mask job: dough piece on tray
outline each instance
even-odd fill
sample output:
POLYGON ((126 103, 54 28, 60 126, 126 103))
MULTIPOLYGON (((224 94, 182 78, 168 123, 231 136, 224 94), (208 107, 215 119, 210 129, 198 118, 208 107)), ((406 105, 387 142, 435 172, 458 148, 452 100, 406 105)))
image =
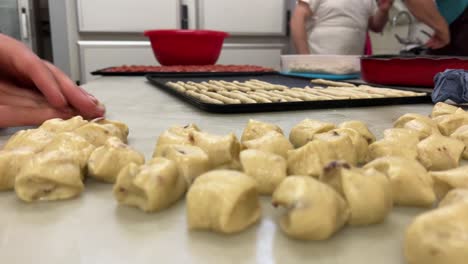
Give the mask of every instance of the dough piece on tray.
POLYGON ((305 176, 289 176, 280 184, 273 194, 272 202, 275 207, 280 206, 284 207, 287 211, 280 219, 279 224, 283 232, 288 236, 295 239, 306 240, 326 240, 341 229, 349 219, 349 210, 345 201, 333 188, 315 179, 305 176))
POLYGON ((193 145, 200 147, 208 156, 210 163, 212 168, 214 168, 235 162, 235 161, 239 161, 240 144, 236 136, 232 133, 228 135, 224 136, 215 135, 196 131, 192 131, 190 136, 193 140, 193 145))
POLYGON ((193 137, 190 136, 191 132, 200 131, 200 129, 194 124, 190 124, 185 126, 174 126, 163 132, 158 138, 153 155, 153 157, 161 156, 161 153, 165 146, 170 145, 193 145, 193 137))
POLYGON ((182 198, 187 188, 187 184, 184 178, 179 175, 176 165, 173 161, 163 158, 157 157, 145 165, 140 166, 135 163, 131 163, 124 168, 118 175, 116 183, 113 188, 113 192, 114 196, 118 202, 125 205, 137 207, 146 212, 156 212, 167 208, 182 198))
POLYGON ((384 139, 375 142, 369 145, 369 160, 373 160, 381 157, 390 156, 400 156, 409 159, 415 160, 418 155, 417 149, 417 145, 419 142, 419 133, 415 131, 407 129, 399 128, 394 128, 392 129, 388 129, 384 131, 384 139))
POLYGON ((87 124, 89 122, 85 120, 80 116, 77 116, 70 119, 66 120, 65 120, 58 118, 48 120, 43 123, 39 128, 53 133, 70 132, 71 132, 80 127, 87 124))
POLYGON ((29 150, 25 149, 18 149, 20 150, 0 151, 0 191, 13 190, 16 177, 20 171, 24 164, 25 164, 32 159, 35 153, 29 150))
POLYGON ((420 142, 417 146, 418 156, 418 160, 429 170, 437 171, 438 170, 446 170, 458 167, 460 159, 465 149, 465 145, 463 142, 453 138, 447 137, 440 135, 436 134, 431 136, 420 142))
POLYGON ((428 117, 418 114, 406 114, 401 116, 398 120, 394 122, 394 128, 405 128, 413 130, 419 132, 419 139, 424 139, 428 137, 433 134, 441 134, 438 128, 437 123, 428 117))
POLYGON ((450 190, 459 188, 463 188, 468 189, 468 165, 467 165, 449 170, 443 171, 431 171, 430 174, 434 180, 434 187, 438 198, 443 198, 450 190))
POLYGON ((425 96, 428 94, 426 93, 414 92, 410 91, 387 88, 379 87, 374 87, 366 85, 361 85, 356 88, 356 89, 368 92, 369 93, 373 93, 385 95, 387 97, 406 97, 421 96, 425 96))
POLYGON ((460 127, 466 125, 468 125, 468 114, 466 113, 456 113, 454 114, 444 115, 434 118, 434 120, 437 124, 441 133, 446 136, 449 136, 460 127))
POLYGON ((82 180, 83 176, 79 165, 74 159, 73 155, 67 152, 57 151, 50 152, 44 152, 37 154, 30 160, 24 164, 20 172, 17 176, 15 182, 15 190, 18 197, 22 200, 27 202, 42 201, 49 201, 69 199, 77 196, 85 189, 82 180))
POLYGON ((410 225, 406 231, 404 246, 404 252, 405 258, 408 264, 444 264, 448 263, 453 264, 466 264, 468 257, 468 220, 468 190, 454 190, 448 194, 446 198, 440 203, 438 208, 418 216, 410 225))
POLYGON ((257 150, 249 149, 251 150, 245 150, 240 153, 240 159, 244 173, 253 178, 257 183, 259 194, 271 195, 277 187, 287 176, 287 162, 283 157, 275 154, 257 150))
POLYGON ((369 145, 366 139, 360 134, 355 130, 348 128, 337 128, 339 129, 335 129, 328 132, 326 133, 332 133, 334 132, 339 134, 340 135, 345 135, 349 137, 352 143, 354 150, 351 150, 349 154, 345 154, 345 155, 349 155, 355 152, 357 164, 362 164, 368 161, 368 147, 369 145))
POLYGON ((98 180, 110 183, 114 183, 118 175, 123 168, 130 163, 144 164, 145 160, 143 155, 122 142, 116 136, 108 139, 105 145, 100 147, 93 151, 88 161, 88 174, 89 176, 98 180))
POLYGON ((161 156, 171 160, 175 162, 178 170, 179 174, 184 177, 188 185, 192 184, 195 179, 200 175, 206 172, 211 169, 210 162, 208 155, 200 148, 195 146, 183 145, 166 145, 161 152, 161 156))
POLYGON ((353 226, 359 226, 376 224, 384 221, 387 216, 393 207, 392 187, 390 182, 386 175, 372 168, 366 169, 361 169, 355 168, 343 161, 334 161, 325 167, 325 172, 320 178, 321 181, 328 184, 344 197, 347 202, 350 212, 350 216, 348 223, 353 226))
POLYGON ((286 158, 288 154, 288 151, 292 150, 293 148, 292 144, 289 141, 284 135, 276 131, 270 131, 261 137, 247 141, 244 141, 242 144, 244 148, 249 149, 254 149, 261 150, 267 152, 276 154, 286 158))
POLYGON ((184 86, 177 83, 171 82, 166 82, 166 86, 167 86, 181 93, 185 93, 186 92, 186 88, 184 86))
POLYGON ((4 145, 3 150, 8 150, 27 149, 33 152, 37 153, 43 150, 46 145, 51 142, 55 135, 55 133, 42 129, 29 129, 27 130, 22 130, 15 133, 4 145))
POLYGON ((324 141, 320 140, 314 140, 302 147, 288 152, 288 175, 301 175, 314 177, 319 178, 323 173, 324 166, 334 160, 336 160, 335 153, 336 152, 332 151, 328 143, 324 141))
POLYGON ((248 141, 250 140, 259 138, 271 131, 275 131, 281 134, 283 134, 283 133, 282 129, 278 126, 274 124, 260 121, 252 119, 250 119, 247 124, 245 128, 241 137, 241 142, 248 141))
POLYGON ((113 124, 109 123, 105 124, 101 124, 93 122, 87 124, 78 128, 73 132, 84 138, 93 145, 97 147, 103 146, 109 138, 114 137, 119 138, 122 142, 127 143, 127 135, 123 132, 121 128, 113 124))
POLYGON ((333 156, 338 160, 343 160, 349 163, 354 166, 357 165, 358 158, 356 150, 354 146, 353 142, 348 134, 344 133, 334 130, 331 131, 314 135, 314 140, 321 140, 325 142, 329 145, 330 150, 334 153, 333 156))
POLYGON ((312 82, 310 83, 315 84, 326 86, 343 87, 357 87, 353 84, 352 84, 344 82, 338 82, 321 79, 314 79, 310 81, 312 82))
POLYGON ((450 137, 458 140, 464 143, 465 145, 465 149, 463 153, 463 159, 468 159, 468 125, 464 125, 460 127, 451 134, 450 137))
POLYGON ((363 122, 361 121, 353 120, 351 121, 347 121, 340 124, 339 124, 338 128, 347 128, 352 129, 356 131, 362 136, 366 139, 369 144, 375 142, 376 138, 369 129, 367 125, 363 122))
POLYGON ((117 128, 120 132, 120 135, 116 136, 126 143, 129 133, 129 129, 127 125, 125 123, 113 120, 109 120, 104 118, 100 118, 90 121, 93 123, 99 124, 102 125, 112 125, 117 128))
POLYGON ((433 189, 433 185, 434 183, 432 178, 421 164, 415 160, 403 158, 404 157, 382 157, 371 162, 364 166, 364 169, 368 169, 373 168, 385 174, 389 178, 392 185, 393 200, 395 205, 406 206, 428 207, 432 206, 436 199, 436 196, 433 189))
POLYGON ((204 174, 197 178, 187 193, 186 202, 188 225, 190 229, 209 230, 220 233, 230 234, 240 232, 257 222, 260 218, 261 212, 259 199, 255 181, 250 177, 242 173, 236 171, 222 170, 216 170, 204 174))
POLYGON ((431 117, 434 118, 445 115, 453 114, 458 111, 456 110, 462 109, 455 106, 454 106, 442 102, 436 103, 432 111, 431 117))
POLYGON ((200 93, 204 95, 208 96, 214 99, 221 101, 225 104, 239 104, 243 103, 241 101, 237 99, 233 99, 229 97, 224 96, 220 94, 212 92, 207 92, 201 91, 200 93))
POLYGON ((222 101, 215 99, 212 98, 203 94, 201 94, 197 92, 192 91, 188 91, 185 93, 205 103, 212 104, 224 104, 222 101))
POLYGON ((229 98, 239 100, 241 103, 246 104, 256 104, 257 102, 256 100, 252 99, 246 94, 230 92, 231 91, 218 91, 217 93, 229 98))
POLYGON ((317 134, 326 132, 335 129, 336 127, 334 124, 310 119, 305 119, 298 124, 293 127, 290 133, 289 138, 292 144, 297 148, 301 147, 305 145, 310 141, 314 139, 314 135, 317 134))

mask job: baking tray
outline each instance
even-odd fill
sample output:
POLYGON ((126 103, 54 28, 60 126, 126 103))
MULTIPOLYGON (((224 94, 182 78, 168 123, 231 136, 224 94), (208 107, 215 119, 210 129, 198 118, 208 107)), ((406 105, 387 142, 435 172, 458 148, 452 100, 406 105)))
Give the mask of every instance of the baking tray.
POLYGON ((114 67, 110 67, 102 69, 91 72, 91 75, 108 76, 133 76, 138 77, 145 76, 149 74, 153 76, 166 77, 200 77, 221 76, 258 76, 271 74, 276 73, 275 71, 263 72, 146 72, 148 71, 142 72, 106 72, 107 69, 110 69, 114 67))
MULTIPOLYGON (((205 103, 195 98, 176 91, 165 84, 170 81, 175 82, 180 81, 185 82, 189 81, 200 82, 212 80, 237 81, 246 81, 252 79, 252 76, 228 76, 222 77, 218 76, 202 77, 194 77, 190 76, 180 77, 161 77, 158 75, 147 74, 146 77, 152 84, 166 92, 174 95, 184 101, 198 108, 208 112, 229 114, 234 113, 264 112, 315 109, 340 108, 377 106, 388 105, 408 104, 431 103, 431 99, 430 95, 414 97, 382 98, 363 99, 341 100, 314 101, 300 102, 264 103, 252 104, 233 104, 225 105, 205 103)), ((284 85, 290 87, 318 86, 310 83, 310 81, 303 78, 299 78, 270 73, 258 76, 255 79, 275 84, 284 85)), ((411 91, 411 89, 398 89, 401 90, 407 90, 411 91)))

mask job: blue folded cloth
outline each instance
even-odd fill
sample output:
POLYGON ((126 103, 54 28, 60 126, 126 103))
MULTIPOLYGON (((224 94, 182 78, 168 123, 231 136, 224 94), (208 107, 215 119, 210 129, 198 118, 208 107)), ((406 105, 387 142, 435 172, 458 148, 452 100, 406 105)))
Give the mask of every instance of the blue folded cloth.
POLYGON ((462 70, 448 70, 437 74, 434 79, 435 83, 435 87, 432 95, 432 99, 434 103, 440 102, 444 102, 450 100, 458 104, 468 103, 468 71, 462 70))

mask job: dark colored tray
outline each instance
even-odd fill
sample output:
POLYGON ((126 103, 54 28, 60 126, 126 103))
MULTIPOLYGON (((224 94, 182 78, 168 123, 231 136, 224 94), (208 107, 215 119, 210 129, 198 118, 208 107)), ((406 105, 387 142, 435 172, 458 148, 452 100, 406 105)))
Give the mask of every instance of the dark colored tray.
MULTIPOLYGON (((225 105, 205 103, 195 98, 179 92, 165 85, 165 83, 171 81, 175 82, 180 81, 187 82, 185 81, 201 82, 210 80, 239 81, 246 81, 252 79, 252 76, 220 77, 221 76, 199 77, 193 77, 189 76, 172 78, 168 77, 161 78, 160 76, 149 74, 145 76, 153 85, 189 103, 198 108, 209 112, 230 114, 231 113, 263 112, 314 109, 341 108, 360 107, 407 104, 431 103, 430 93, 425 96, 413 97, 383 98, 362 99, 317 101, 297 102, 268 103, 248 104, 233 104, 225 105)), ((285 76, 278 74, 266 74, 261 76, 257 76, 255 79, 272 83, 293 87, 317 86, 310 83, 310 80, 300 78, 285 76)), ((397 89, 400 90, 406 90, 411 91, 411 89, 397 89)))
POLYGON ((277 72, 106 72, 105 70, 114 67, 109 67, 91 72, 91 75, 110 76, 144 76, 150 74, 153 76, 164 77, 200 77, 221 76, 253 76, 268 75, 277 72))

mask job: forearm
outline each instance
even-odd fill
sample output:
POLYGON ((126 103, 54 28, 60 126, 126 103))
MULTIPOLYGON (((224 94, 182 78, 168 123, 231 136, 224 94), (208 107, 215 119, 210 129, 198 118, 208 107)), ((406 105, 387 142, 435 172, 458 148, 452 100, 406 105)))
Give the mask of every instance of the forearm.
POLYGON ((310 54, 310 52, 308 44, 308 39, 306 30, 305 21, 300 19, 292 19, 291 22, 291 32, 294 45, 298 54, 310 54))
POLYGON ((406 0, 405 3, 408 8, 413 15, 421 22, 427 25, 432 28, 436 31, 442 31, 446 29, 448 25, 446 21, 439 12, 435 3, 431 0, 406 0))
POLYGON ((379 9, 374 16, 371 17, 369 23, 369 29, 375 32, 382 32, 389 18, 389 13, 388 11, 379 9))

